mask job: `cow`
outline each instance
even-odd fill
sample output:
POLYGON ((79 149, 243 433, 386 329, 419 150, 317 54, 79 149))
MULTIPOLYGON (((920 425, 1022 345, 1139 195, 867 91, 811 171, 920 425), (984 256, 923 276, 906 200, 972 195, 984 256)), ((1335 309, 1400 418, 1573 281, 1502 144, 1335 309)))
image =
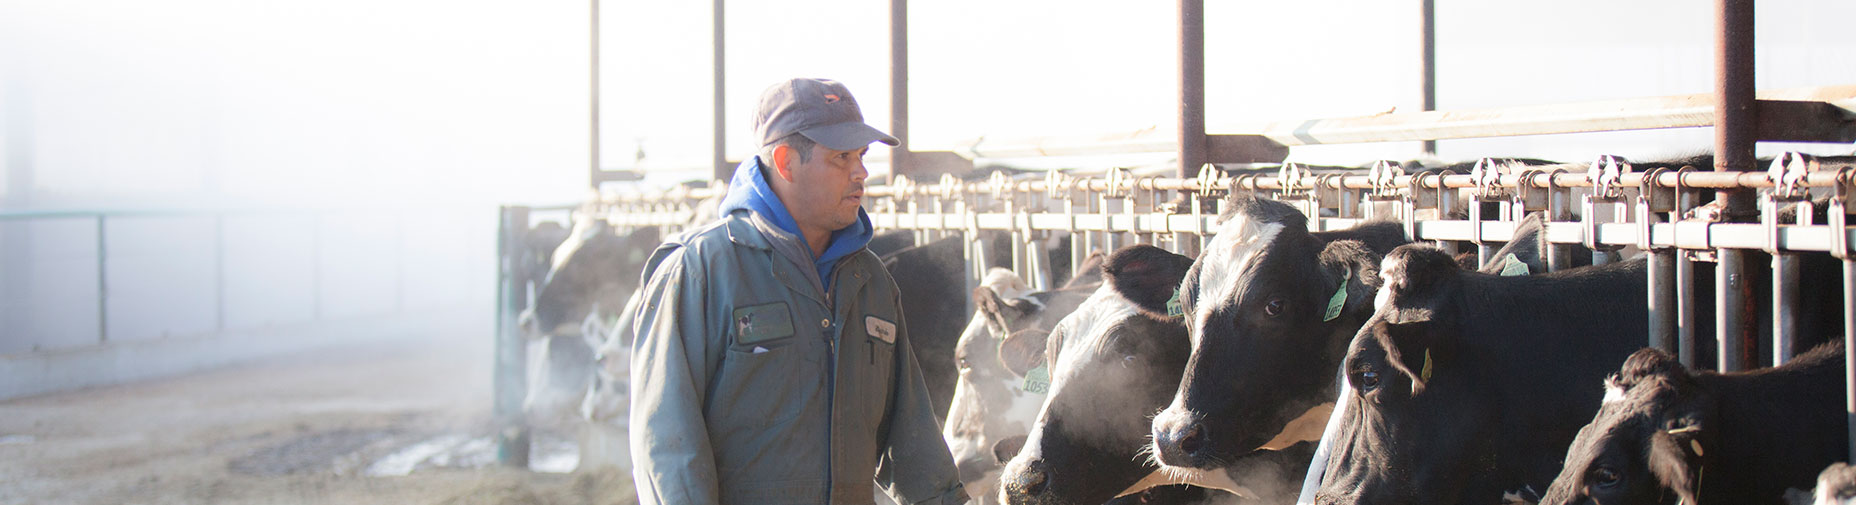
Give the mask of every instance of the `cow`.
MULTIPOLYGON (((993 269, 974 293, 976 312, 958 341, 955 357, 959 375, 943 434, 969 495, 982 504, 992 503, 996 495, 991 492, 1003 462, 1009 460, 1023 442, 1044 399, 1042 392, 1025 390, 1024 375, 1032 366, 1006 363, 1000 346, 1010 334, 1023 331, 1045 332, 1087 298, 1100 281, 1099 275, 1078 276, 1059 290, 1032 293, 1023 279, 1007 269, 993 269)), ((1086 271, 1097 271, 1102 256, 1096 253, 1085 265, 1086 271)))
POLYGON ((1786 489, 1808 486, 1822 468, 1847 456, 1849 434, 1843 400, 1847 391, 1842 342, 1829 342, 1779 367, 1732 373, 1690 370, 1666 352, 1648 347, 1631 355, 1617 374, 1606 380, 1603 401, 1591 423, 1581 429, 1566 454, 1564 467, 1549 488, 1540 505, 1600 503, 1607 505, 1690 503, 1783 504, 1786 489))
MULTIPOLYGON (((1182 279, 1193 260, 1150 246, 1134 245, 1112 254, 1102 270, 1108 281, 1046 335, 1030 332, 1013 333, 1001 347, 1007 362, 1038 363, 1048 371, 1050 393, 1022 450, 1008 463, 1001 487, 1002 501, 1014 504, 1096 504, 1158 485, 1189 484, 1267 498, 1282 498, 1289 476, 1298 476, 1312 452, 1312 444, 1298 444, 1285 451, 1264 451, 1252 457, 1235 458, 1230 468, 1213 472, 1185 470, 1163 472, 1145 453, 1148 416, 1170 400, 1191 349, 1182 319, 1165 313, 1144 312, 1133 298, 1161 297, 1182 279)), ((1044 376, 1035 371, 1028 375, 1035 379, 1044 376)))
POLYGON ((1150 292, 1130 299, 1146 314, 1166 314, 1172 302, 1190 323, 1190 357, 1168 407, 1152 420, 1152 452, 1160 462, 1171 467, 1210 470, 1257 449, 1276 449, 1318 437, 1334 397, 1335 374, 1347 341, 1371 313, 1380 255, 1408 241, 1400 223, 1373 221, 1345 230, 1310 232, 1305 216, 1288 204, 1237 193, 1231 197, 1216 234, 1179 283, 1151 285, 1150 292))
POLYGON ((1379 268, 1383 284, 1375 299, 1376 311, 1351 341, 1342 369, 1352 395, 1341 415, 1317 499, 1318 503, 1493 503, 1512 491, 1536 495, 1558 471, 1560 454, 1599 403, 1598 391, 1564 385, 1598 381, 1643 343, 1647 317, 1642 310, 1646 288, 1642 259, 1532 276, 1502 276, 1462 271, 1446 253, 1430 246, 1408 245, 1389 252, 1379 268))
POLYGON ((584 218, 576 223, 568 237, 553 253, 552 265, 543 284, 536 291, 534 304, 520 316, 520 326, 539 352, 531 352, 529 359, 529 390, 523 405, 532 422, 549 425, 562 424, 577 417, 574 412, 592 383, 595 371, 595 352, 611 320, 616 318, 628 295, 638 287, 641 266, 660 239, 656 227, 643 227, 621 234, 602 219, 584 218))

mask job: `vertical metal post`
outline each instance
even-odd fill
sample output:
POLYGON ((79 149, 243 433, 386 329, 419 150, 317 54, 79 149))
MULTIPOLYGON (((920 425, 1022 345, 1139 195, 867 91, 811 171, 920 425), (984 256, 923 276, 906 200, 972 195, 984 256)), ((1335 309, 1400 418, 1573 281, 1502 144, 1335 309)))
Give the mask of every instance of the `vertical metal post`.
POLYGON ((1718 339, 1717 370, 1725 372, 1743 370, 1746 366, 1744 347, 1747 318, 1742 311, 1749 301, 1743 294, 1743 290, 1750 289, 1746 274, 1746 251, 1735 249, 1719 249, 1715 282, 1717 315, 1716 332, 1718 339))
POLYGON ((1696 303, 1694 288, 1696 283, 1693 261, 1681 252, 1675 252, 1675 274, 1676 290, 1678 358, 1685 367, 1696 367, 1697 345, 1695 333, 1696 317, 1695 311, 1696 303))
POLYGON ((910 143, 908 133, 908 97, 908 31, 907 0, 890 0, 891 65, 890 70, 890 134, 899 140, 899 145, 891 149, 891 174, 909 174, 909 157, 910 143))
MULTIPOLYGON (((1775 367, 1782 365, 1795 355, 1794 345, 1796 312, 1795 308, 1800 302, 1799 292, 1801 264, 1795 255, 1774 252, 1771 259, 1773 273, 1772 286, 1772 324, 1773 352, 1770 363, 1775 367)), ((1776 214, 1776 208, 1767 210, 1776 214)))
POLYGON ((1207 159, 1206 132, 1204 110, 1204 0, 1178 0, 1180 54, 1179 59, 1178 178, 1192 178, 1207 159))
POLYGON ((1647 308, 1648 312, 1649 336, 1647 345, 1673 354, 1677 352, 1677 340, 1678 322, 1676 306, 1676 258, 1679 254, 1675 249, 1656 249, 1648 251, 1647 278, 1648 285, 1647 308))
POLYGON ((590 101, 589 182, 593 189, 597 190, 600 184, 601 161, 600 140, 600 11, 600 0, 590 0, 590 101))
MULTIPOLYGON (((1754 85, 1754 0, 1716 0, 1715 86, 1716 90, 1715 143, 1715 172, 1751 170, 1755 166, 1756 115, 1754 85)), ((1745 280, 1747 263, 1744 251, 1721 250, 1719 256, 1717 287, 1718 336, 1720 344, 1720 372, 1739 370, 1745 366, 1745 346, 1755 334, 1752 327, 1751 284, 1745 280)), ((1725 216, 1728 221, 1742 220, 1754 211, 1754 191, 1746 189, 1725 190, 1717 197, 1726 201, 1725 216)))
MULTIPOLYGON (((1436 111, 1436 101, 1435 34, 1434 0, 1420 0, 1421 12, 1419 30, 1421 34, 1421 55, 1420 84, 1422 96, 1421 111, 1436 111)), ((1436 154, 1436 140, 1427 140, 1422 142, 1422 151, 1427 154, 1436 154)))
MULTIPOLYGON (((1844 339, 1846 354, 1846 420, 1850 437, 1849 455, 1852 461, 1856 461, 1856 353, 1850 353, 1848 349, 1856 348, 1856 260, 1847 259, 1843 260, 1845 332, 1844 339)), ((1831 231, 1841 234, 1847 233, 1847 229, 1839 227, 1831 231)))
POLYGON ((521 206, 505 206, 500 208, 497 275, 498 295, 493 362, 493 415, 497 428, 497 459, 503 465, 521 468, 529 466, 530 435, 522 412, 522 402, 526 389, 526 344, 517 325, 517 315, 528 305, 527 270, 520 265, 522 240, 527 231, 529 209, 521 206))
POLYGON ((96 260, 97 282, 98 336, 100 344, 108 343, 109 339, 108 324, 108 296, 107 245, 106 235, 107 231, 106 218, 104 214, 98 213, 96 217, 96 260))
POLYGON ((725 150, 726 143, 725 120, 726 105, 725 92, 726 87, 725 56, 725 0, 713 0, 712 55, 713 74, 712 81, 712 117, 713 129, 712 133, 713 179, 726 181, 731 178, 733 171, 727 162, 725 150))

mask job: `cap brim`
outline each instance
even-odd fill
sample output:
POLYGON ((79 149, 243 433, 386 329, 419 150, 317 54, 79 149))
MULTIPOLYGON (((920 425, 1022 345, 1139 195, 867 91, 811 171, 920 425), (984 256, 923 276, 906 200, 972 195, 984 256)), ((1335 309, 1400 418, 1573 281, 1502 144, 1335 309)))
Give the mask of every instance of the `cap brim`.
POLYGON ((859 149, 873 142, 879 142, 892 147, 899 146, 899 140, 862 122, 846 122, 803 130, 799 133, 830 149, 840 151, 849 151, 859 149))

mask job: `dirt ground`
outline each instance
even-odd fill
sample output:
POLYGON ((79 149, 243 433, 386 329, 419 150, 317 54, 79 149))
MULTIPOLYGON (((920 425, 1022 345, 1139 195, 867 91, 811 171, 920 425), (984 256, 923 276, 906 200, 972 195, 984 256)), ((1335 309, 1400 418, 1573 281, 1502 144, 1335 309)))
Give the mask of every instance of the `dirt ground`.
POLYGON ((286 504, 309 503, 467 505, 514 504, 635 504, 629 476, 618 472, 544 473, 497 467, 481 448, 491 431, 488 349, 426 342, 402 343, 316 352, 175 378, 0 402, 0 504, 286 504), (433 439, 477 440, 477 452, 459 451, 455 458, 425 460, 405 476, 369 476, 369 469, 404 449, 433 439))

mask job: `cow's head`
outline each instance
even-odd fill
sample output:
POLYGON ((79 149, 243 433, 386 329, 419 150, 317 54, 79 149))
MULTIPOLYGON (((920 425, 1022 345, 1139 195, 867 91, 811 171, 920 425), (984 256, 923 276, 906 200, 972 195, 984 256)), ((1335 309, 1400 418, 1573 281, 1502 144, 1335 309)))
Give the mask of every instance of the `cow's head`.
POLYGON ((1131 297, 1144 312, 1156 315, 1182 312, 1189 325, 1193 352, 1171 405, 1152 422, 1154 452, 1162 463, 1176 467, 1214 469, 1258 448, 1277 449, 1298 441, 1318 439, 1333 396, 1336 370, 1347 340, 1371 312, 1372 295, 1378 284, 1378 254, 1358 240, 1329 240, 1308 232, 1304 215, 1286 204, 1250 196, 1234 197, 1217 233, 1181 284, 1148 286, 1146 293, 1131 297))
POLYGON ((1185 472, 1148 480, 1159 469, 1143 454, 1150 414, 1165 404, 1177 384, 1190 350, 1181 318, 1143 313, 1127 295, 1145 298, 1159 296, 1162 303, 1167 295, 1154 295, 1155 290, 1170 294, 1190 266, 1191 259, 1149 246, 1137 245, 1115 252, 1103 268, 1109 283, 1096 291, 1080 307, 1057 324, 1044 347, 1051 378, 1050 394, 1022 451, 1006 467, 1001 493, 1007 503, 1062 503, 1067 504, 1102 503, 1128 490, 1137 483, 1164 484, 1190 479, 1224 478, 1223 473, 1185 472))
POLYGON ((1688 370, 1669 354, 1655 349, 1642 349, 1627 359, 1621 371, 1606 381, 1606 396, 1592 422, 1580 430, 1567 454, 1564 467, 1547 492, 1541 505, 1598 503, 1607 504, 1695 504, 1707 447, 1719 447, 1713 442, 1711 395, 1698 386, 1688 370))
POLYGON ((1490 376, 1475 363, 1458 357, 1463 353, 1457 300, 1463 273, 1450 255, 1430 246, 1406 245, 1390 251, 1380 267, 1383 283, 1376 300, 1377 309, 1352 340, 1342 368, 1352 396, 1338 421, 1332 452, 1317 500, 1321 505, 1365 503, 1380 504, 1459 503, 1470 482, 1491 481, 1489 472, 1495 465, 1492 451, 1494 423, 1487 419, 1498 390, 1476 378, 1490 376))
POLYGON ((623 306, 628 295, 638 286, 641 267, 659 241, 658 230, 652 227, 641 228, 625 235, 618 234, 601 219, 583 219, 575 227, 572 235, 554 251, 553 262, 545 283, 538 289, 530 313, 523 315, 523 324, 529 335, 537 338, 550 335, 573 334, 590 313, 613 312, 623 306))
MULTIPOLYGON (((993 269, 972 294, 977 311, 959 339, 955 351, 958 375, 943 434, 965 487, 972 496, 984 496, 990 493, 1003 460, 995 455, 993 448, 1002 441, 1016 437, 1022 441, 1043 399, 1042 393, 1027 393, 1023 388, 1022 374, 1032 366, 1018 364, 1030 358, 1027 352, 1003 347, 1009 336, 1019 332, 1030 332, 1016 338, 1023 340, 1048 329, 1048 324, 1041 324, 1046 307, 1043 301, 1031 297, 1026 282, 1009 270, 993 269)), ((1041 357, 1041 347, 1034 353, 1041 357)))

